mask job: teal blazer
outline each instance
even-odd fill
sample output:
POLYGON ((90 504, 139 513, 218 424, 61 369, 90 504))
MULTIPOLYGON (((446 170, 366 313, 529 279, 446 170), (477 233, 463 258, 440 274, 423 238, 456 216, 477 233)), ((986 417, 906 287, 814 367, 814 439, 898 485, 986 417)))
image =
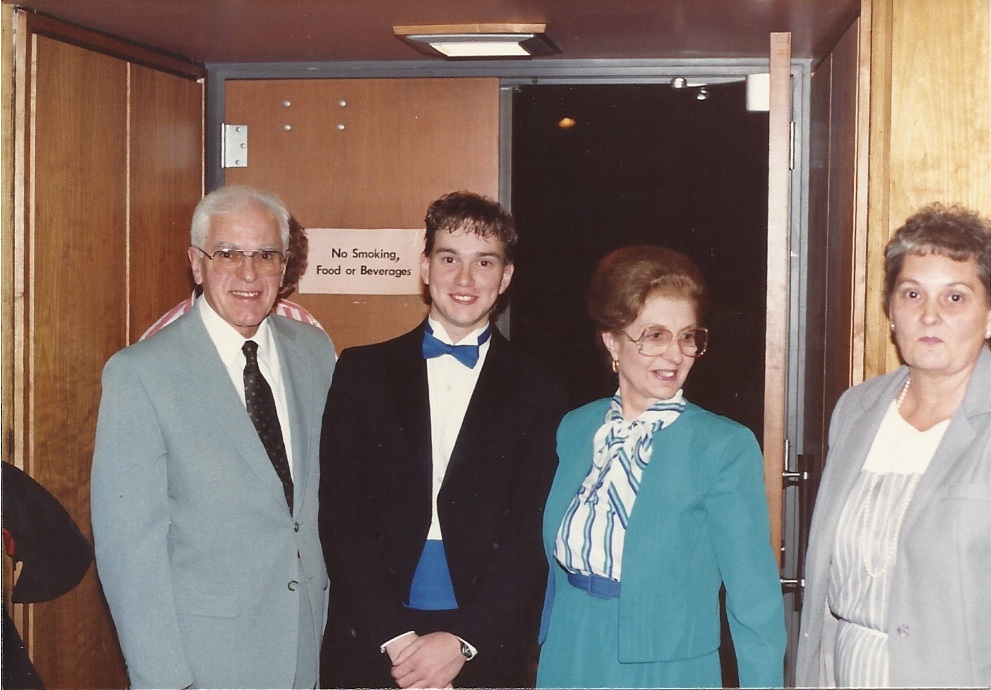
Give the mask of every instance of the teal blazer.
MULTIPOLYGON (((756 439, 746 427, 690 403, 676 422, 653 437, 653 452, 629 520, 623 556, 622 587, 619 606, 619 661, 624 662, 659 662, 694 658, 717 650, 720 643, 719 588, 725 583, 727 608, 742 686, 780 686, 783 681, 783 660, 786 638, 779 575, 770 542, 769 519, 763 476, 763 460, 756 439)), ((560 463, 545 509, 543 530, 545 550, 552 573, 543 623, 546 627, 555 588, 568 587, 566 574, 553 558, 554 541, 564 514, 592 464, 594 436, 604 419, 610 401, 603 398, 568 413, 558 429, 557 444, 560 463)))

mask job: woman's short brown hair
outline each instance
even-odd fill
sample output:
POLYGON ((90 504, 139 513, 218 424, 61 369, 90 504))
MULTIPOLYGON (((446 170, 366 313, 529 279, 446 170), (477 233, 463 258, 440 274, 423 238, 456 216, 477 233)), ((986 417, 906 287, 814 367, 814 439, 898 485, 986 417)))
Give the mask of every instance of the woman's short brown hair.
POLYGON ((696 313, 700 319, 708 309, 707 287, 699 269, 686 255, 670 249, 656 246, 630 246, 614 250, 600 261, 591 279, 588 300, 588 313, 598 329, 604 332, 620 332, 635 321, 649 298, 656 294, 689 300, 694 303, 696 313))
POLYGON ((885 251, 884 304, 885 311, 889 312, 891 298, 907 254, 926 255, 931 253, 959 261, 975 260, 977 267, 977 273, 985 289, 985 298, 991 306, 991 222, 974 211, 959 205, 946 206, 937 202, 925 206, 909 217, 888 242, 885 251))

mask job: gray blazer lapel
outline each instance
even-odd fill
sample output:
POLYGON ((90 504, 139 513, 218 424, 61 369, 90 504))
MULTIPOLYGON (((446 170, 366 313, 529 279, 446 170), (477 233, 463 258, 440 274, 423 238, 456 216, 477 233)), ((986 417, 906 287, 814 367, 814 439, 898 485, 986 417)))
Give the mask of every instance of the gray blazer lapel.
POLYGON ((819 547, 815 553, 811 553, 807 571, 823 572, 831 559, 834 535, 842 512, 889 406, 903 386, 908 376, 907 368, 903 367, 878 381, 878 385, 862 390, 852 389, 848 395, 854 396, 834 421, 840 427, 830 430, 830 438, 835 440, 828 453, 828 462, 819 495, 832 497, 828 504, 821 502, 817 503, 813 529, 819 547))
POLYGON ((964 456, 964 451, 974 439, 978 431, 974 424, 974 417, 991 413, 991 354, 985 346, 980 354, 960 407, 951 419, 950 423, 926 471, 920 480, 915 494, 907 509, 899 541, 909 533, 914 522, 942 487, 947 474, 964 456))
POLYGON ((187 357, 186 368, 189 374, 189 380, 194 381, 205 390, 215 391, 208 401, 209 419, 204 421, 213 425, 218 436, 226 439, 241 456, 284 509, 288 510, 283 488, 255 428, 207 331, 197 310, 193 310, 176 322, 177 334, 181 336, 182 346, 187 357))
POLYGON ((278 319, 270 318, 269 322, 273 332, 278 353, 286 397, 291 433, 294 491, 294 511, 299 514, 304 499, 312 442, 306 422, 306 410, 312 411, 317 402, 313 400, 312 376, 310 376, 305 366, 310 360, 307 352, 299 346, 292 334, 278 319))

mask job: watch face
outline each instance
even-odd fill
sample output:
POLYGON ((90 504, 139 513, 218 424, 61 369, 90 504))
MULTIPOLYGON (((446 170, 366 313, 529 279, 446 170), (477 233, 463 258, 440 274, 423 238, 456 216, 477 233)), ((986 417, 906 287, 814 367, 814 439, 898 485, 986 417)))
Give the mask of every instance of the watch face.
POLYGON ((474 656, 474 654, 470 647, 465 641, 461 641, 461 652, 467 660, 471 660, 474 656))

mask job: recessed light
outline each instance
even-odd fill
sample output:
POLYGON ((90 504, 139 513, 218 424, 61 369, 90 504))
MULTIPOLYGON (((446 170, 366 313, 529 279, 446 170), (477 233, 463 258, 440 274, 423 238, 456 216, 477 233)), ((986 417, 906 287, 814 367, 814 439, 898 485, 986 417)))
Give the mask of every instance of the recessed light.
POLYGON ((498 58, 522 58, 547 55, 561 51, 547 36, 545 24, 472 24, 468 25, 429 25, 393 26, 394 34, 424 53, 435 56, 439 55, 449 59, 498 58))

